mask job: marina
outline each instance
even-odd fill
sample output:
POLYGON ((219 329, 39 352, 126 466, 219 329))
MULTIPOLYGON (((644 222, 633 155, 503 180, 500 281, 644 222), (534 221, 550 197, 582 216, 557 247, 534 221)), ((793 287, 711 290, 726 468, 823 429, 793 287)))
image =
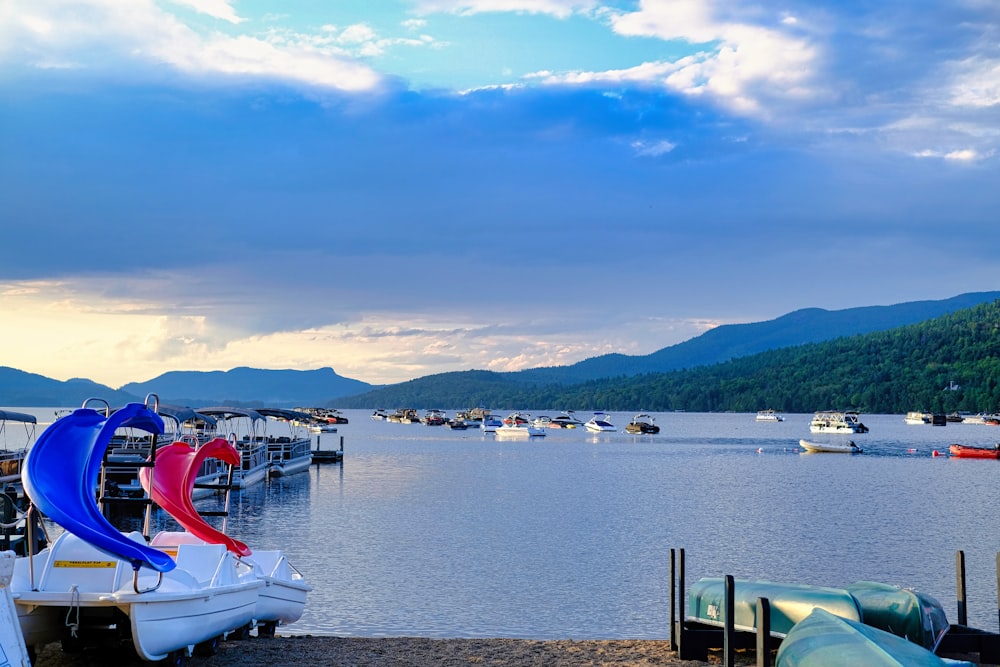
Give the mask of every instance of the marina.
MULTIPOLYGON (((951 512, 956 496, 989 508, 997 501, 991 463, 939 456, 953 440, 971 446, 994 446, 995 429, 967 423, 944 429, 908 429, 900 415, 863 415, 870 433, 853 435, 865 454, 847 457, 802 457, 798 441, 809 432, 810 414, 787 414, 780 424, 758 423, 746 414, 651 413, 664 430, 654 435, 551 428, 541 441, 499 439, 479 429, 455 430, 371 420, 369 411, 345 411, 351 422, 339 428, 348 445, 342 464, 310 466, 306 471, 233 491, 226 533, 250 545, 279 545, 313 588, 301 618, 281 629, 283 634, 371 637, 506 637, 544 639, 663 639, 669 637, 669 550, 679 544, 691 555, 690 581, 730 573, 739 577, 842 587, 862 579, 913 588, 936 597, 952 617, 956 609, 954 551, 957 546, 968 553, 968 624, 996 631, 995 555, 1000 545, 1000 529, 991 521, 951 512), (816 502, 827 495, 864 499, 841 521, 817 521, 816 502), (904 507, 921 507, 921 512, 894 511, 904 507)), ((224 500, 217 494, 194 502, 203 513, 224 509, 224 500)), ((177 530, 177 523, 165 512, 156 512, 151 530, 177 530)), ((53 412, 39 409, 39 429, 53 412)), ((628 421, 632 413, 610 416, 628 421)))

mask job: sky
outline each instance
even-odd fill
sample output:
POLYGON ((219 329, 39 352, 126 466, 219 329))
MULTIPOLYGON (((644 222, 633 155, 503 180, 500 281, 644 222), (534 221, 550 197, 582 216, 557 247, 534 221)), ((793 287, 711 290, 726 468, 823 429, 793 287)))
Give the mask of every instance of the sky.
POLYGON ((508 371, 571 363, 606 353, 647 354, 725 324, 769 320, 798 309, 885 305, 1000 289, 1000 5, 986 0, 853 2, 706 0, 129 0, 0 0, 0 364, 57 379, 86 378, 117 388, 174 370, 333 368, 341 375, 381 385, 458 369, 508 371))

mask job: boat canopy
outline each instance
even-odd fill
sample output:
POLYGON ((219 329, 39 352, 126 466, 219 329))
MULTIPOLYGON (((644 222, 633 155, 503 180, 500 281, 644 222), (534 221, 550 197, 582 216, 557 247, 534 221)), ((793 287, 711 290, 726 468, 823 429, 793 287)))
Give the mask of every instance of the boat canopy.
POLYGON ((108 416, 89 408, 80 408, 52 423, 39 437, 25 458, 22 480, 26 494, 41 512, 64 529, 113 557, 130 562, 135 570, 144 566, 159 572, 171 571, 175 566, 173 559, 163 552, 131 539, 109 523, 97 506, 95 492, 105 451, 118 428, 136 428, 155 435, 164 432, 163 419, 143 403, 129 403, 108 416))
POLYGON ((217 420, 212 416, 186 406, 181 406, 167 405, 161 403, 158 407, 158 414, 171 418, 181 424, 188 422, 203 422, 209 426, 214 426, 217 420))
POLYGON ((304 412, 295 410, 276 408, 259 408, 254 410, 261 415, 289 421, 297 421, 307 423, 318 421, 314 415, 304 412))
POLYGON ((225 406, 214 406, 210 407, 201 407, 196 410, 199 414, 211 416, 221 420, 237 418, 248 418, 253 421, 264 420, 265 418, 262 414, 253 409, 225 406))
POLYGON ((37 423, 37 418, 33 415, 0 409, 0 421, 4 421, 21 422, 35 424, 37 423))

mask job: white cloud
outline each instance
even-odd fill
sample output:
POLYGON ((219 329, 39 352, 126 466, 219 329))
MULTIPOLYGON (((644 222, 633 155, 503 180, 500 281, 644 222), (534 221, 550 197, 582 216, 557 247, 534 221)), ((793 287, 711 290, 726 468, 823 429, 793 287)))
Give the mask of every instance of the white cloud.
POLYGON ((675 143, 665 140, 649 143, 641 141, 636 141, 632 143, 632 147, 636 154, 641 156, 656 157, 672 152, 676 147, 675 143))
POLYGON ((590 11, 598 5, 597 0, 418 0, 416 10, 419 14, 440 13, 468 14, 487 13, 514 12, 551 15, 560 18, 567 18, 575 12, 590 11))
POLYGON ((976 57, 957 63, 952 67, 955 71, 947 97, 950 103, 956 106, 979 108, 997 106, 1000 102, 1000 60, 976 57))
MULTIPOLYGON (((123 60, 157 66, 165 64, 187 73, 202 76, 217 74, 272 78, 305 85, 349 91, 371 90, 383 80, 373 69, 346 56, 344 51, 328 44, 239 34, 234 36, 218 32, 201 33, 149 0, 121 2, 114 0, 39 0, 13 11, 8 4, 0 6, 0 48, 0 59, 13 57, 35 66, 99 66, 111 67, 123 60)), ((223 3, 197 3, 201 9, 221 12, 223 3)))
POLYGON ((235 24, 245 21, 246 19, 238 16, 231 3, 226 0, 170 0, 175 4, 188 7, 200 13, 235 24))

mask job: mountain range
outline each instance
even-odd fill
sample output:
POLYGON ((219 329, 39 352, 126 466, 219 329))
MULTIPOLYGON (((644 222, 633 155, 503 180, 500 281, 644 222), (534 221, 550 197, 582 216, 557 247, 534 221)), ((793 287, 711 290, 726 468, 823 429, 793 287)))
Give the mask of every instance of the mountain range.
MULTIPOLYGON (((486 381, 514 385, 571 384, 607 378, 627 377, 711 365, 772 350, 828 340, 851 335, 883 331, 923 321, 1000 299, 1000 292, 978 292, 959 295, 948 299, 909 302, 887 306, 870 306, 831 311, 820 308, 801 309, 769 321, 720 326, 687 341, 644 355, 609 354, 587 359, 572 365, 501 373, 474 370, 435 375, 382 387, 338 375, 331 367, 305 371, 235 368, 228 371, 172 371, 147 381, 130 383, 115 389, 82 378, 60 381, 8 367, 0 367, 0 406, 76 406, 91 396, 103 398, 113 405, 142 400, 149 393, 155 393, 162 402, 196 407, 223 404, 237 405, 370 407, 393 404, 385 401, 394 394, 419 395, 422 388, 439 387, 444 377, 451 385, 486 381)), ((478 402, 472 394, 454 405, 473 405, 478 402)))

